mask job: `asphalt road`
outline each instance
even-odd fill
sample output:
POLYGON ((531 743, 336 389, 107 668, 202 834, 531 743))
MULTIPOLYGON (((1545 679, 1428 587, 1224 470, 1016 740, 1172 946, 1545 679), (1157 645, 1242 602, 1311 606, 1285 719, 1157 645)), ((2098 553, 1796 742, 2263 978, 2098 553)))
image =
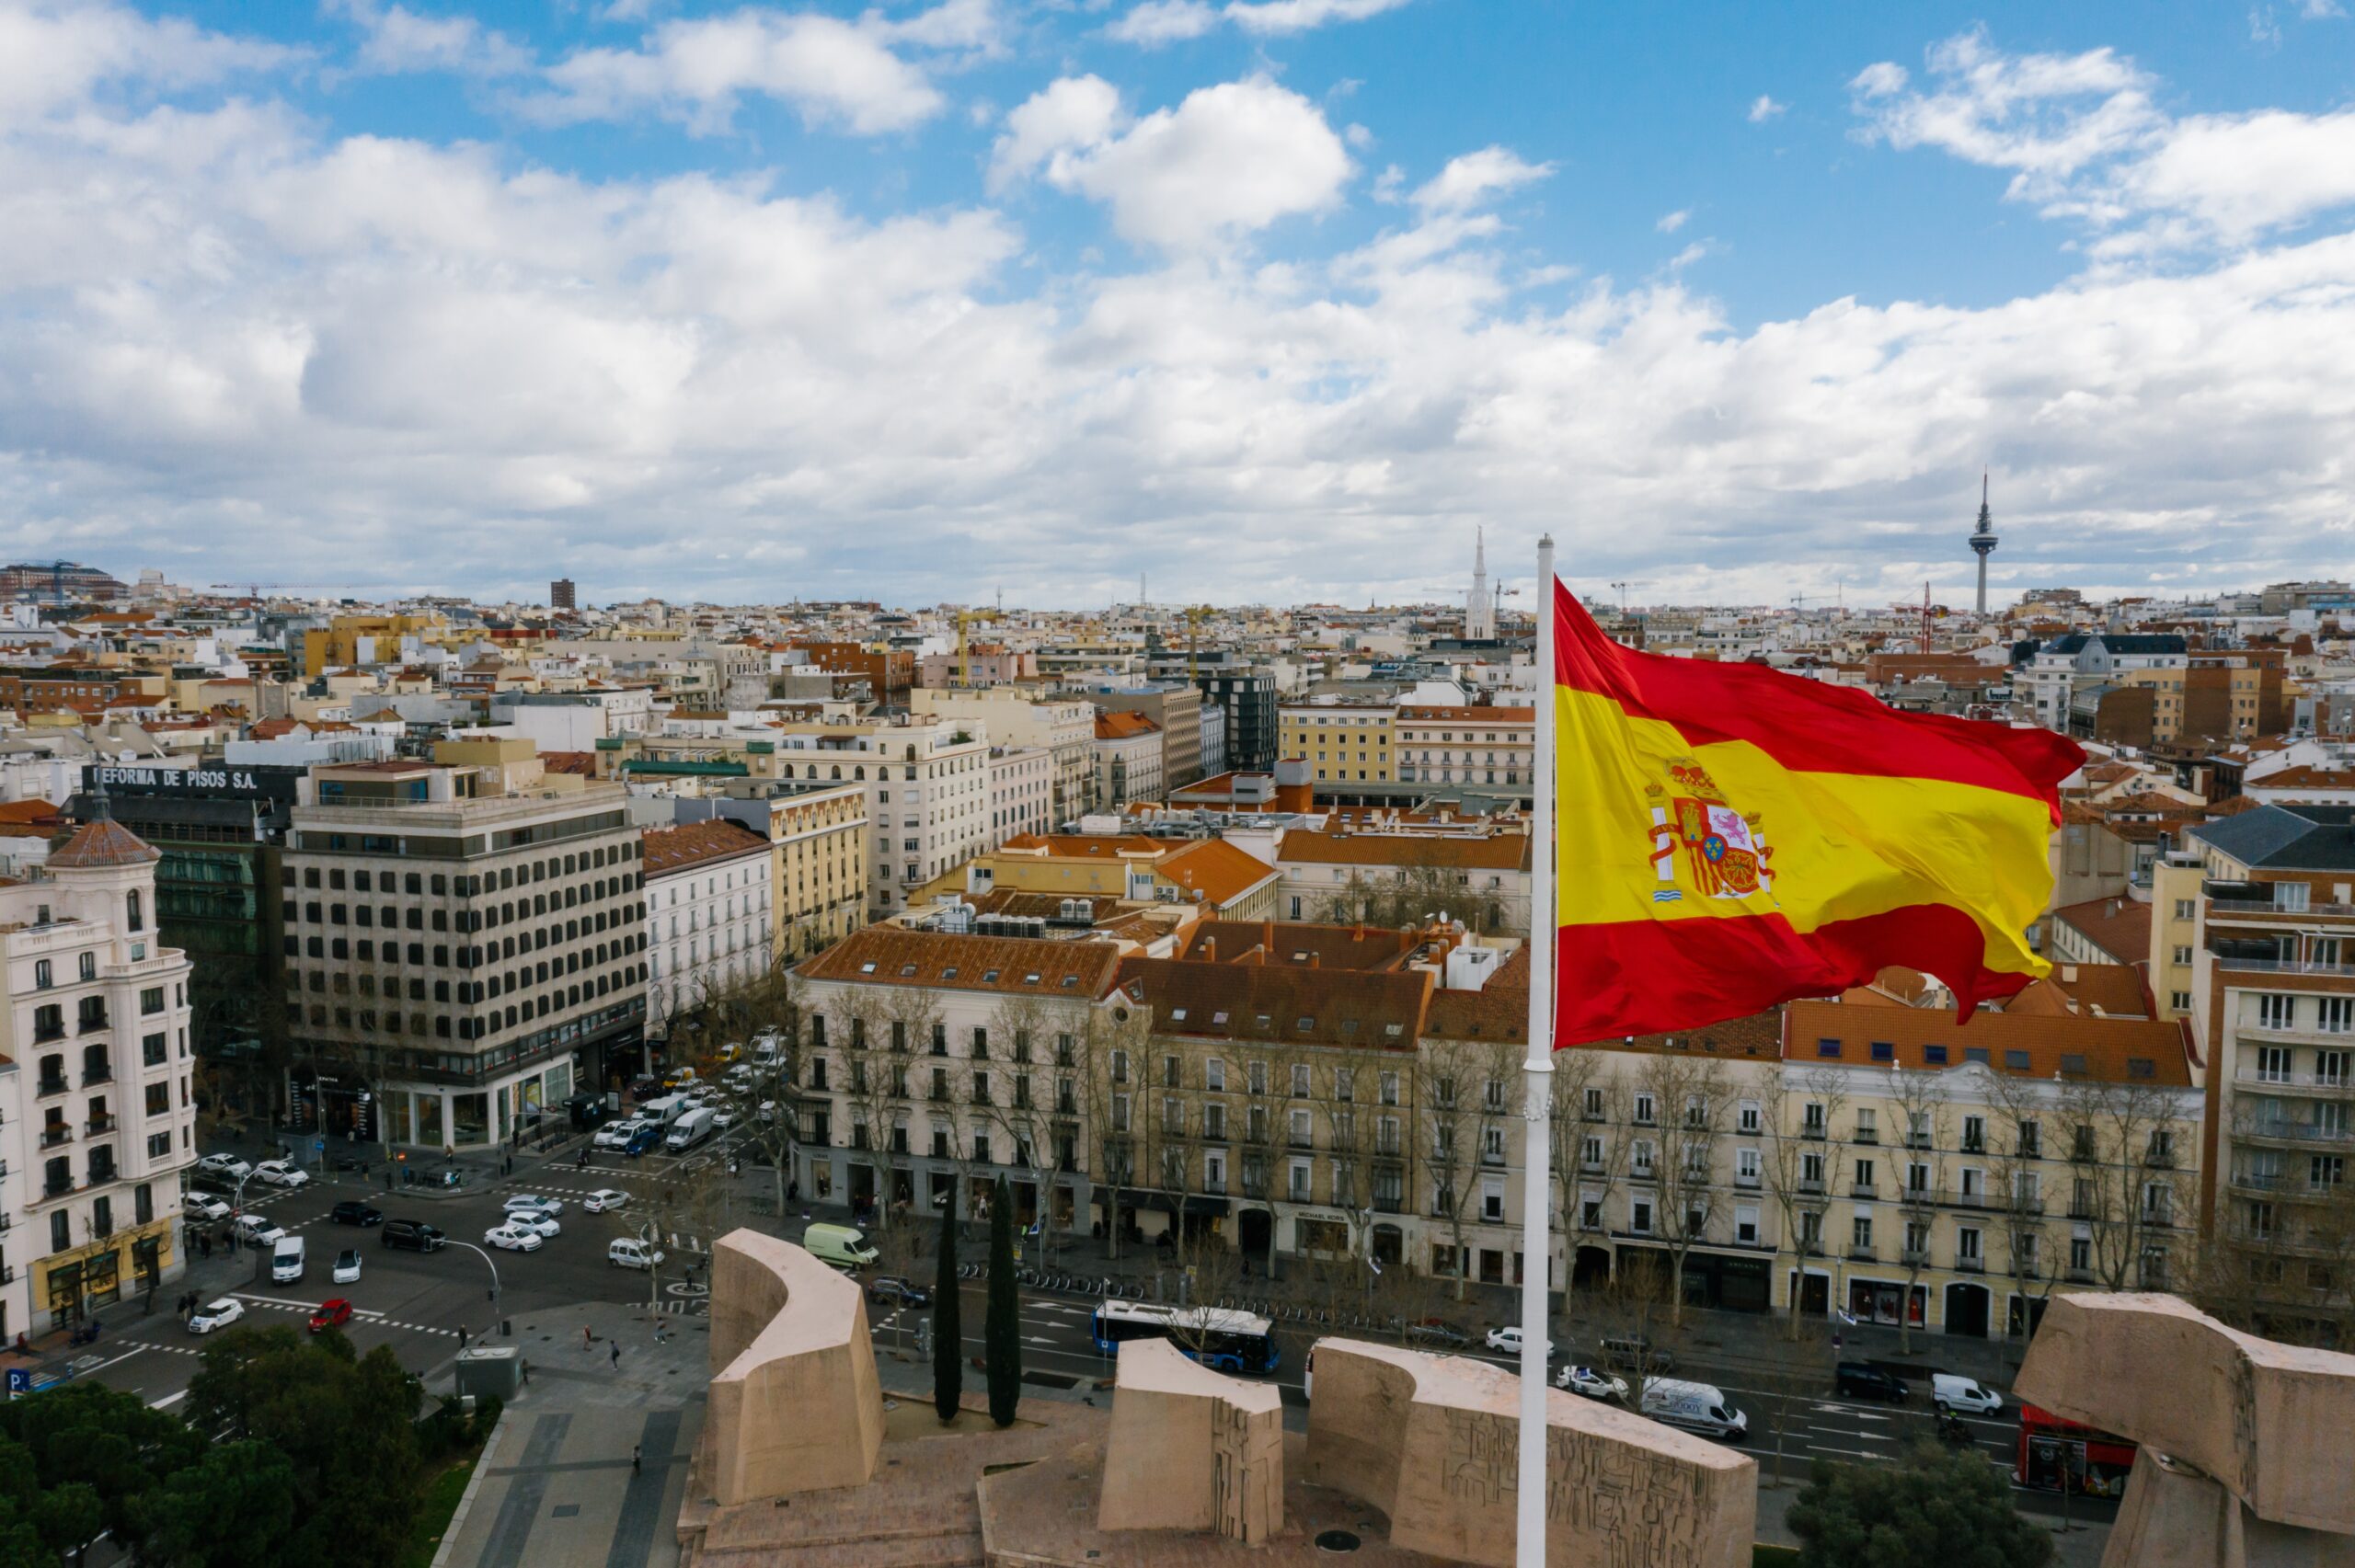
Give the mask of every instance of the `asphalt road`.
MULTIPOLYGON (((388 1344, 405 1367, 434 1382, 448 1376, 464 1332, 470 1340, 495 1333, 500 1321, 585 1299, 644 1304, 650 1295, 648 1276, 607 1263, 608 1242, 638 1231, 642 1204, 603 1216, 586 1213, 580 1200, 602 1186, 646 1194, 681 1162, 665 1156, 595 1155, 588 1171, 576 1169, 578 1139, 549 1155, 519 1161, 515 1172, 454 1197, 426 1200, 384 1190, 382 1175, 326 1174, 297 1189, 246 1189, 246 1205, 309 1243, 305 1279, 280 1286, 270 1281, 268 1254, 242 1248, 233 1259, 217 1245, 212 1259, 192 1261, 184 1278, 168 1283, 148 1314, 134 1298, 102 1310, 102 1339, 73 1355, 74 1374, 138 1393, 152 1405, 167 1409, 182 1398, 206 1338, 189 1332, 172 1310, 176 1296, 193 1289, 208 1301, 227 1294, 246 1306, 247 1324, 305 1327, 311 1309, 332 1296, 349 1299, 356 1309, 346 1332, 361 1353, 388 1344), (383 1246, 380 1229, 331 1224, 327 1215, 340 1199, 362 1197, 391 1218, 423 1219, 457 1242, 481 1246, 483 1232, 500 1221, 504 1198, 523 1191, 561 1199, 560 1233, 532 1253, 488 1249, 490 1261, 455 1243, 426 1254, 383 1246), (336 1286, 329 1276, 338 1253, 357 1247, 363 1267, 357 1284, 336 1286), (495 1309, 489 1295, 494 1266, 500 1290, 495 1309)), ((680 1314, 701 1310, 703 1288, 686 1286, 678 1270, 708 1239, 683 1238, 659 1284, 665 1310, 680 1314)), ((43 1372, 62 1371, 68 1359, 61 1351, 43 1363, 43 1372)))

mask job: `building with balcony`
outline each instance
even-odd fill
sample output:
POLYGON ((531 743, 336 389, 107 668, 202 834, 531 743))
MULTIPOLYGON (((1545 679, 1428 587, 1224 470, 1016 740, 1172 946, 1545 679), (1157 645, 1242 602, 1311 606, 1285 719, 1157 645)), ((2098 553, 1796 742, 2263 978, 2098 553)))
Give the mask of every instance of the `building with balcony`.
POLYGON ((867 867, 868 915, 879 919, 908 905, 924 884, 963 864, 987 846, 991 807, 988 739, 978 723, 946 718, 908 723, 844 722, 777 726, 775 740, 759 741, 769 777, 860 785, 866 794, 872 859, 867 867))
POLYGON ((281 867, 285 993, 298 1079, 321 1082, 332 1120, 340 1098, 371 1094, 381 1140, 398 1149, 492 1148, 582 1087, 610 1087, 634 1065, 646 1014, 647 928, 639 834, 629 823, 621 786, 572 775, 546 775, 528 755, 480 768, 403 761, 314 768, 303 785, 281 867))
POLYGON ((189 957, 162 941, 155 919, 157 852, 107 816, 104 796, 94 797, 92 818, 74 831, 33 878, 0 887, 0 956, 9 993, 0 1059, 0 1338, 54 1328, 183 1272, 177 1244, 184 1170, 194 1161, 189 957))
POLYGON ((2355 1192, 2346 1183, 2355 1149, 2355 806, 2267 806, 2188 830, 2182 849, 2161 863, 2154 892, 2163 910, 2190 907, 2189 1021, 2202 1048, 2208 1091, 2200 1207, 2211 1238, 2214 1271, 2208 1293, 2222 1310, 2268 1334, 2345 1346, 2355 1325, 2355 1192))
POLYGON ((646 832, 641 841, 648 944, 647 1036, 669 1041, 677 1018, 757 980, 768 971, 774 960, 772 850, 765 837, 727 817, 646 832))
POLYGON ((1158 802, 1164 795, 1163 736, 1157 725, 1140 714, 1122 711, 1101 711, 1095 713, 1092 750, 1097 774, 1094 799, 1102 809, 1116 811, 1133 803, 1158 802))
POLYGON ((1526 706, 1438 706, 1402 704, 1395 713, 1396 759, 1398 781, 1533 801, 1536 780, 1534 769, 1534 708, 1526 706))
POLYGON ((775 962, 787 963, 815 954, 865 923, 869 831, 867 787, 862 784, 777 779, 725 782, 718 793, 676 798, 673 808, 680 823, 727 818, 767 838, 772 849, 772 924, 775 962))
POLYGON ((1315 701, 1281 706, 1279 717, 1280 756, 1306 761, 1318 784, 1348 783, 1389 784, 1396 779, 1393 758, 1395 708, 1388 704, 1315 701))
POLYGON ((952 690, 928 686, 908 693, 913 714, 967 721, 982 726, 993 746, 1013 751, 1034 750, 1047 751, 1051 761, 1051 792, 1036 816, 1037 827, 1000 824, 1005 831, 1044 831, 1068 825, 1097 806, 1095 751, 1096 709, 1076 696, 1041 697, 1032 691, 994 686, 952 690))

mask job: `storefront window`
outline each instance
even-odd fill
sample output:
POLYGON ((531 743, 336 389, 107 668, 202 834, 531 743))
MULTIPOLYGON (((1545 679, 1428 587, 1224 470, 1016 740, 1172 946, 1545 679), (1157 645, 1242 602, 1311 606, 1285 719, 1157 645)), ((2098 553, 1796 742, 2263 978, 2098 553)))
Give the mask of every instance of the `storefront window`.
POLYGON ((418 1136, 415 1142, 430 1147, 444 1147, 447 1141, 444 1135, 442 1097, 438 1095, 419 1095, 415 1100, 418 1136))
POLYGON ((411 1095, 404 1091, 379 1096, 379 1101, 385 1113, 386 1125, 385 1133, 386 1140, 393 1145, 406 1145, 415 1142, 412 1133, 411 1095))
POLYGON ((460 1145, 482 1145, 493 1140, 489 1126, 489 1094, 486 1092, 456 1093, 451 1099, 454 1135, 453 1141, 460 1145))

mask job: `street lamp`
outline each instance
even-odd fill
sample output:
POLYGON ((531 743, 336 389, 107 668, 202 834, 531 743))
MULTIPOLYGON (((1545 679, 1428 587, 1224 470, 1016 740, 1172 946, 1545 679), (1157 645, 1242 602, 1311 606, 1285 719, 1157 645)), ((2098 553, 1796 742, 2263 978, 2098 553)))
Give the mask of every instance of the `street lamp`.
POLYGON ((491 1282, 488 1298, 493 1306, 493 1322, 498 1322, 498 1301, 500 1291, 500 1287, 495 1263, 487 1250, 475 1244, 444 1238, 448 1244, 454 1244, 477 1253, 485 1262, 490 1275, 491 1282))
POLYGON ((315 1070, 313 1085, 318 1113, 315 1139, 318 1169, 323 1180, 325 1175, 326 1125, 325 1113, 325 1093, 327 1088, 339 1082, 338 1078, 317 1076, 315 1070))

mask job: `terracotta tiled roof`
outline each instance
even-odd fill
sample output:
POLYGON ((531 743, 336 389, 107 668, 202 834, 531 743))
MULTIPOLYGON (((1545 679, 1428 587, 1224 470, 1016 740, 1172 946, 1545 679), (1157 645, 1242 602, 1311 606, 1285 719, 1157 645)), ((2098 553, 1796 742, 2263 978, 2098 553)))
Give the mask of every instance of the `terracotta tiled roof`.
POLYGON ((2121 966, 2147 960, 2153 915, 2150 905, 2121 897, 2090 900, 2052 910, 2052 919, 2067 923, 2121 966))
POLYGON ((724 818, 665 829, 647 830, 642 835, 643 867, 646 876, 658 876, 741 856, 767 853, 769 841, 735 820, 724 818))
POLYGON ((594 752, 544 750, 538 753, 545 773, 594 776, 596 761, 594 752))
POLYGON ((1534 708, 1528 706, 1431 706, 1401 705, 1397 710, 1397 719, 1406 722, 1493 722, 1499 725, 1534 726, 1534 708))
POLYGON ((1199 894, 1212 906, 1224 906, 1278 874, 1273 867, 1223 840, 1198 840, 1173 852, 1154 867, 1156 876, 1199 894))
POLYGON ((1843 1001, 1803 1000, 1787 1004, 1788 1061, 1886 1070, 1891 1061, 1914 1069, 1953 1068, 1978 1059, 1971 1052, 1983 1052, 1988 1068, 2017 1077, 2143 1083, 2159 1088, 2184 1088, 2191 1083, 2187 1036, 2180 1024, 2067 1013, 1978 1012, 1968 1024, 1958 1024, 1950 1011, 1924 1008, 1856 1008, 1843 1001), (1889 1047, 1888 1059, 1875 1059, 1875 1045, 1889 1047), (1826 1055, 1824 1042, 1837 1042, 1838 1054, 1826 1055))
POLYGON ((114 868, 159 861, 160 853, 120 823, 104 818, 83 824, 48 857, 47 864, 51 869, 93 868, 114 868))
POLYGON ((1091 940, 1050 941, 915 931, 891 926, 870 926, 856 932, 800 966, 798 972, 805 979, 1048 996, 1099 998, 1110 990, 1120 955, 1116 944, 1091 940))
POLYGON ((1504 871, 1526 870, 1532 840, 1524 833, 1508 833, 1481 838, 1402 834, 1343 834, 1287 832, 1278 851, 1280 863, 1346 865, 1423 866, 1504 871))
POLYGON ((1375 973, 1281 967, 1211 965, 1173 959, 1131 958, 1120 966, 1120 982, 1129 994, 1154 1010, 1155 1032, 1218 1039, 1308 1044, 1412 1052, 1419 1039, 1433 984, 1429 972, 1375 973))
POLYGON ((1141 713, 1118 710, 1098 710, 1095 716, 1095 735, 1097 739, 1109 740, 1124 739, 1159 732, 1162 727, 1141 713))
POLYGON ((1149 859, 1165 854, 1170 848, 1168 841, 1142 835, 1018 834, 1009 837, 1000 848, 1005 852, 1024 852, 1053 857, 1113 860, 1127 856, 1149 859))
POLYGON ((1395 972, 1424 945, 1421 934, 1381 926, 1207 920, 1198 923, 1179 957, 1188 961, 1232 964, 1246 959, 1276 966, 1395 972))

